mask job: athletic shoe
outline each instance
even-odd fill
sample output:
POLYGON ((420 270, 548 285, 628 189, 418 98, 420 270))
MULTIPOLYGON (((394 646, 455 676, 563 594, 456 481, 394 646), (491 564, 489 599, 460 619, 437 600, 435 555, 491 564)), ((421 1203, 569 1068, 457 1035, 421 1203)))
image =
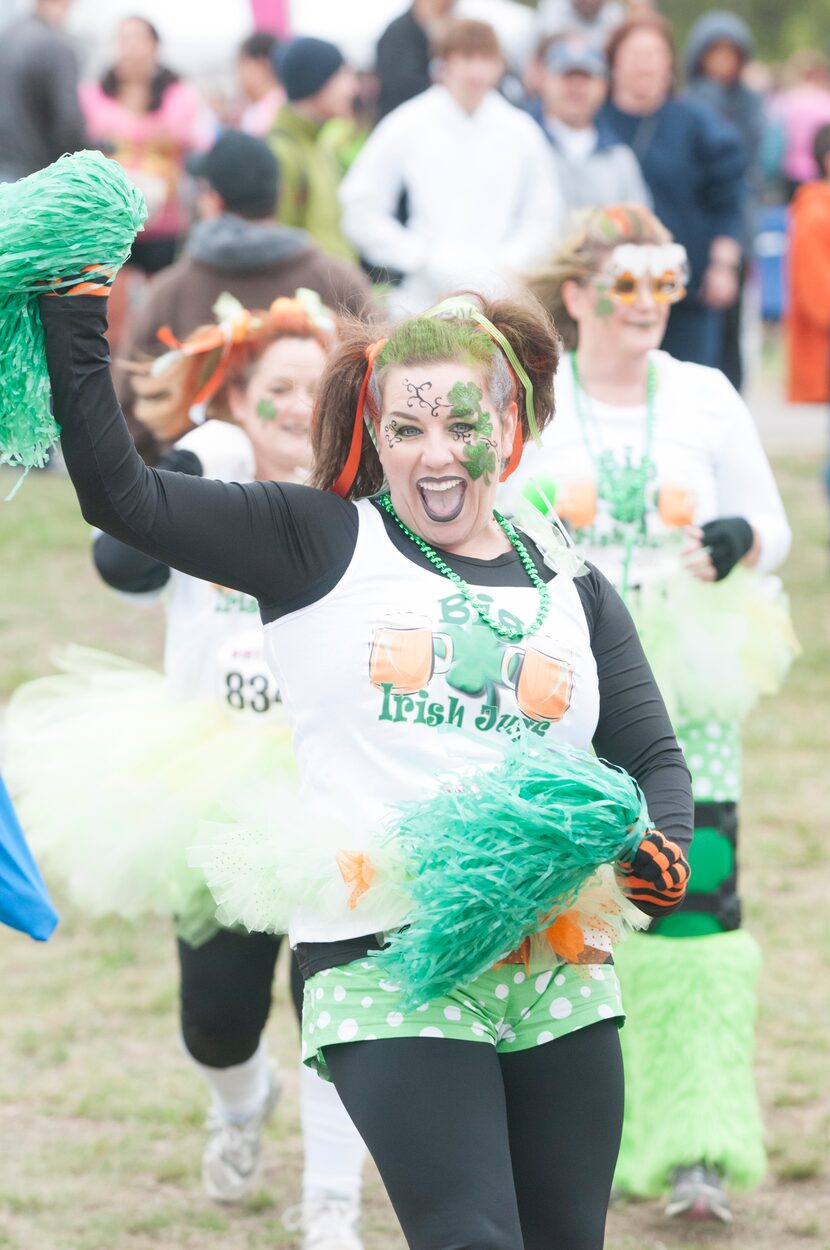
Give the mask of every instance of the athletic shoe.
POLYGON ((206 1123, 209 1136, 202 1158, 202 1178, 205 1191, 212 1200, 221 1203, 237 1203, 250 1194, 255 1186, 260 1172, 261 1134, 264 1124, 271 1118, 281 1092, 281 1082, 274 1070, 269 1070, 269 1088, 262 1110, 242 1122, 230 1122, 221 1117, 214 1108, 209 1112, 206 1123))
POLYGON ((359 1217, 359 1204, 357 1200, 336 1195, 323 1193, 305 1202, 302 1207, 291 1208, 283 1215, 283 1224, 290 1231, 303 1230, 302 1250, 363 1250, 363 1244, 357 1232, 357 1225, 359 1217))
POLYGON ((676 1168, 672 1175, 672 1192, 664 1213, 670 1217, 681 1217, 685 1219, 706 1220, 716 1219, 729 1224, 732 1220, 732 1211, 718 1171, 701 1163, 692 1166, 676 1168))

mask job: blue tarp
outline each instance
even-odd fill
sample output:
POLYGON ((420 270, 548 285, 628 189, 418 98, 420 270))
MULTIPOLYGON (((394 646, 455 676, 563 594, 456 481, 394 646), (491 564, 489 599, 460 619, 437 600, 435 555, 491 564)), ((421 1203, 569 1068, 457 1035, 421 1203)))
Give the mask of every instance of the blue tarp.
POLYGON ((53 907, 44 882, 27 844, 3 780, 0 775, 0 922, 42 941, 48 939, 58 922, 58 916, 53 907))

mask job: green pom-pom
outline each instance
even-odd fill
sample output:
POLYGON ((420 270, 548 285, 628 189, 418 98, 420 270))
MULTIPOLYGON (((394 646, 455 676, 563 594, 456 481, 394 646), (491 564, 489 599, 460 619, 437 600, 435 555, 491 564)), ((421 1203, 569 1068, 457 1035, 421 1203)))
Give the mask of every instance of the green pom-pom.
POLYGON ((537 476, 527 482, 522 491, 522 496, 544 516, 554 511, 557 491, 555 482, 550 478, 537 476))
POLYGON ((568 747, 537 748, 522 740, 510 744, 503 764, 451 782, 429 800, 406 807, 392 837, 404 847, 408 881, 405 888, 412 905, 407 927, 394 934, 388 947, 376 955, 391 978, 400 984, 408 1009, 470 982, 571 906, 577 893, 601 864, 627 857, 641 840, 648 821, 643 795, 628 773, 568 747))
POLYGON ((146 206, 141 193, 129 180, 120 165, 97 152, 82 152, 63 157, 47 168, 17 182, 0 185, 0 462, 27 468, 43 465, 60 432, 50 412, 50 387, 45 356, 43 331, 37 307, 37 298, 62 278, 76 274, 93 264, 114 273, 126 262, 135 235, 146 218, 146 206))

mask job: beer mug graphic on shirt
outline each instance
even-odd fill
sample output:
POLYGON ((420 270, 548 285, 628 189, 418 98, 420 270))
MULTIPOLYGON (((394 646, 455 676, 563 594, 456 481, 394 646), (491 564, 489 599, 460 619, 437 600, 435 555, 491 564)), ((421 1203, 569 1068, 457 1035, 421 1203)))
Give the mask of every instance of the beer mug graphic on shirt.
POLYGON ((660 487, 657 493, 657 506, 659 515, 665 526, 675 528, 681 528, 692 524, 694 519, 695 501, 692 492, 684 485, 666 484, 660 487))
POLYGON ((515 691, 516 701, 521 712, 531 720, 556 722, 562 719, 570 706, 573 683, 573 666, 552 654, 555 644, 548 638, 536 638, 525 647, 514 645, 507 648, 503 657, 501 679, 504 684, 515 691))
POLYGON ((386 617, 376 628, 371 645, 369 667, 371 684, 380 689, 388 685, 394 694, 413 694, 427 687, 434 673, 446 673, 452 662, 452 644, 447 634, 434 632, 430 621, 425 617, 404 612, 386 617), (439 654, 436 654, 436 641, 439 645, 439 654))

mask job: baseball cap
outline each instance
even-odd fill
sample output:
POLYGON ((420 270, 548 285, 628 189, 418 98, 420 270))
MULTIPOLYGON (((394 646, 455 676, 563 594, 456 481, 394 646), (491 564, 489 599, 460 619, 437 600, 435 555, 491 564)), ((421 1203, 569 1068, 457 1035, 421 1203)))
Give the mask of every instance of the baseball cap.
POLYGON ((582 73, 592 76, 607 76, 608 70, 607 64, 601 52, 588 41, 581 38, 568 37, 555 41, 544 56, 544 66, 547 71, 556 74, 582 73))
POLYGON ((193 154, 187 158, 187 170, 195 177, 204 179, 222 199, 229 211, 252 217, 270 215, 275 211, 279 178, 278 164, 273 152, 263 140, 239 131, 229 129, 224 131, 206 153, 193 154))

